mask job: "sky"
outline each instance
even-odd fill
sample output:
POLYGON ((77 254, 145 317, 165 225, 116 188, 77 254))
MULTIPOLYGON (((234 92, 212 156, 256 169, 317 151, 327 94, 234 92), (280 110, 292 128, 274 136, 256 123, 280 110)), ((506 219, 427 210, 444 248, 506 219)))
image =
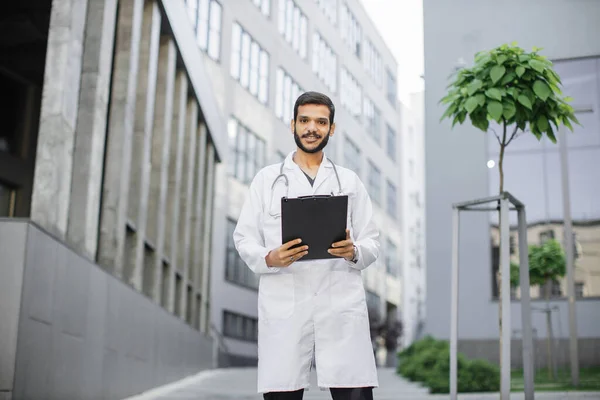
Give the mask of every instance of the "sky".
POLYGON ((398 63, 398 96, 401 101, 408 103, 408 95, 418 91, 422 91, 424 86, 421 77, 424 73, 423 46, 423 23, 422 0, 361 0, 363 6, 374 23, 379 29, 381 35, 398 63))

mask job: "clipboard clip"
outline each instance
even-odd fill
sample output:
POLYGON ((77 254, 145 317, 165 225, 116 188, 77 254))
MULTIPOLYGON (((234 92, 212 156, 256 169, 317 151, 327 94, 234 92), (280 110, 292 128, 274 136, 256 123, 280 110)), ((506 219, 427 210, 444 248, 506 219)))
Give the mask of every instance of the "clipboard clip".
MULTIPOLYGON (((330 195, 304 195, 306 196, 301 196, 297 197, 297 199, 304 200, 314 200, 328 198, 333 197, 330 195)), ((286 197, 284 201, 288 201, 286 197)))

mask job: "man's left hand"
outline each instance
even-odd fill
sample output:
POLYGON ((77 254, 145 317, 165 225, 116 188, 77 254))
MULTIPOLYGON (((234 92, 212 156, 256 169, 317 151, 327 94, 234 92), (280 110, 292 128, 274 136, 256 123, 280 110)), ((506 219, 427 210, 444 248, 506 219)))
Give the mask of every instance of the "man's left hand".
POLYGON ((342 241, 338 242, 332 244, 332 248, 329 249, 328 252, 333 255, 339 257, 344 258, 349 261, 353 260, 354 256, 355 256, 354 251, 354 244, 350 236, 350 232, 347 228, 346 233, 346 239, 342 241))

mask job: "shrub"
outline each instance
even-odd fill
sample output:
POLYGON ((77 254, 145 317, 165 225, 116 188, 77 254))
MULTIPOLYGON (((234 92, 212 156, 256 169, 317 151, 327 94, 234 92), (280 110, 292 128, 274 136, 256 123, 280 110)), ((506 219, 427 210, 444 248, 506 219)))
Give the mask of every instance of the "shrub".
MULTIPOLYGON (((410 346, 398 354, 399 360, 398 373, 411 381, 424 383, 429 389, 431 393, 449 393, 450 352, 448 342, 437 340, 431 337, 426 337, 410 346)), ((481 392, 498 391, 500 384, 500 376, 498 367, 486 361, 480 360, 469 361, 460 352, 457 356, 458 372, 458 392, 481 392)))

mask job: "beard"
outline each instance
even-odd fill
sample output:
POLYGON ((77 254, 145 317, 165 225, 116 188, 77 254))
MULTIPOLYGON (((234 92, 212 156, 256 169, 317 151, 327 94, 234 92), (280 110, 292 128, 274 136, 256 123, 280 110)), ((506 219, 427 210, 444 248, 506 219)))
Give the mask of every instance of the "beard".
MULTIPOLYGON (((328 142, 331 129, 329 129, 327 133, 320 143, 315 147, 311 149, 304 146, 299 135, 298 134, 296 129, 294 127, 294 139, 296 144, 303 152, 311 154, 317 153, 323 150, 326 146, 328 142)), ((301 136, 304 138, 311 136, 321 136, 317 134, 308 133, 301 136)))

